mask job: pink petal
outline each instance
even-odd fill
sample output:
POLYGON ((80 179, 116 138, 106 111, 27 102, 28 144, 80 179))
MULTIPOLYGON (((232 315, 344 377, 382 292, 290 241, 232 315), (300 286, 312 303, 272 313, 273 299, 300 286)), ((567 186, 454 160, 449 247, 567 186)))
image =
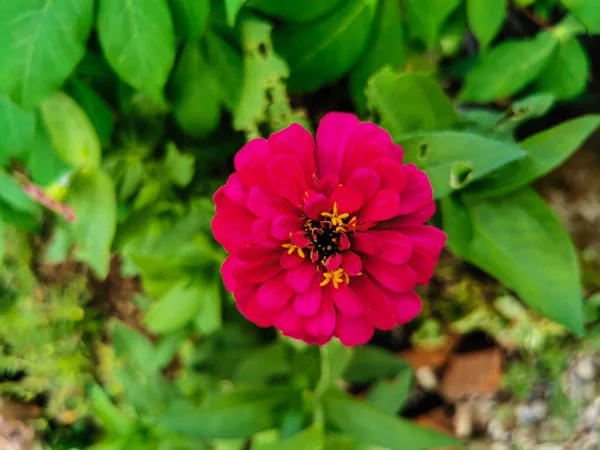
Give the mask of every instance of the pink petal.
POLYGON ((420 248, 427 249, 434 253, 438 254, 445 245, 447 237, 445 233, 441 230, 432 226, 424 225, 405 227, 401 229, 402 233, 410 238, 414 246, 420 248))
POLYGON ((239 287, 233 275, 233 271, 238 267, 245 265, 244 263, 237 258, 233 256, 228 256, 223 263, 221 267, 221 272, 223 279, 225 287, 229 292, 234 292, 239 287))
POLYGON ((390 135, 386 131, 374 124, 369 122, 362 122, 357 125, 348 139, 344 152, 340 173, 340 183, 345 184, 356 170, 360 168, 367 168, 378 158, 382 156, 391 156, 392 152, 390 147, 392 143, 390 135))
POLYGON ((366 344, 372 337, 374 332, 374 328, 367 319, 363 316, 353 318, 343 315, 338 315, 336 322, 335 334, 345 346, 354 346, 366 344))
POLYGON ((238 173, 232 173, 228 179, 224 187, 224 194, 230 199, 241 206, 245 206, 246 204, 248 193, 242 182, 242 181, 238 173))
POLYGON ((390 219, 397 216, 401 207, 399 194, 390 190, 381 190, 360 210, 358 218, 360 222, 367 221, 373 221, 377 222, 390 219))
POLYGON ((401 215, 411 214, 427 206, 433 199, 433 192, 430 181, 425 173, 412 164, 409 164, 403 167, 407 175, 407 181, 405 189, 401 193, 401 203, 399 213, 401 215))
POLYGON ((274 155, 286 155, 290 156, 298 162, 304 170, 307 185, 314 185, 314 177, 316 176, 315 153, 315 143, 311 134, 303 127, 296 122, 286 128, 271 135, 268 140, 269 145, 274 155))
POLYGON ((362 314, 364 312, 360 301, 353 290, 345 284, 341 284, 338 288, 328 285, 330 293, 337 309, 344 315, 351 317, 355 317, 362 314))
POLYGON ((305 260, 296 253, 290 254, 287 251, 281 255, 280 262, 281 266, 286 269, 292 269, 298 267, 305 260))
POLYGON ((301 208, 304 202, 303 197, 308 188, 308 184, 304 178, 304 172, 301 165, 292 157, 285 155, 278 155, 271 159, 267 166, 268 183, 279 195, 290 202, 295 206, 301 208))
POLYGON ((279 215, 293 215, 299 210, 292 205, 292 204, 285 200, 271 188, 265 185, 260 186, 256 186, 249 191, 247 198, 247 207, 251 212, 260 217, 273 217, 279 215))
POLYGON ((294 309, 297 314, 304 317, 310 317, 315 315, 319 310, 321 304, 322 288, 320 285, 321 277, 315 276, 312 280, 310 287, 304 292, 296 294, 294 301, 294 309))
POLYGON ((322 193, 326 196, 330 196, 333 191, 339 186, 339 176, 334 173, 327 173, 319 182, 317 190, 322 193))
POLYGON ((252 242, 258 246, 268 248, 281 248, 282 241, 274 238, 271 232, 272 228, 272 220, 267 218, 255 220, 251 227, 251 234, 252 242))
POLYGON ((329 198, 331 204, 337 203, 337 206, 340 213, 352 213, 360 209, 363 204, 364 199, 362 194, 358 190, 345 186, 338 186, 329 198))
POLYGON ((250 141, 240 149, 234 157, 234 168, 239 172, 250 162, 269 158, 271 155, 271 150, 267 140, 263 138, 257 138, 250 141))
POLYGON ((346 233, 342 233, 340 236, 340 240, 339 247, 340 250, 346 250, 350 248, 350 241, 346 233))
POLYGON ((290 302, 277 313, 274 314, 273 321, 274 326, 282 331, 286 335, 293 337, 295 337, 303 333, 302 326, 302 320, 298 316, 294 310, 294 306, 292 302, 290 302))
POLYGON ((416 284, 427 284, 431 279, 433 277, 437 261, 437 257, 427 252, 417 249, 413 253, 408 263, 411 268, 416 274, 416 284))
POLYGON ((271 262, 266 264, 246 264, 242 266, 235 267, 232 272, 235 282, 239 285, 249 285, 262 283, 280 274, 283 270, 279 263, 280 262, 271 262))
POLYGON ((315 193, 307 198, 304 207, 304 212, 306 216, 314 220, 321 220, 321 213, 330 211, 332 206, 330 202, 326 196, 322 194, 315 193))
POLYGON ((370 168, 378 173, 380 180, 380 189, 387 189, 396 192, 400 192, 405 188, 407 181, 407 176, 401 164, 392 157, 386 157, 384 158, 379 158, 372 164, 370 168))
POLYGON ((362 193, 366 202, 371 199, 379 189, 380 183, 380 178, 377 172, 373 170, 365 168, 360 168, 354 171, 347 183, 348 187, 353 188, 362 193))
POLYGON ((377 255, 378 258, 386 262, 396 265, 400 265, 406 263, 409 259, 411 255, 413 247, 412 242, 407 236, 397 231, 376 231, 372 230, 369 233, 375 236, 382 243, 383 247, 381 253, 377 255))
POLYGON ((321 337, 330 336, 334 331, 336 319, 335 309, 331 298, 322 298, 320 308, 317 314, 304 320, 304 327, 307 333, 315 337, 321 337))
POLYGON ((377 328, 384 330, 388 330, 394 328, 396 324, 395 312, 393 307, 388 301, 382 289, 381 285, 364 273, 362 276, 353 278, 351 282, 351 287, 361 302, 367 319, 377 328))
POLYGON ((288 270, 286 273, 286 281, 289 287, 291 287, 293 291, 297 293, 304 292, 308 289, 311 284, 311 282, 316 276, 316 266, 309 262, 305 262, 298 267, 294 269, 288 270))
POLYGON ((299 217, 287 215, 283 216, 279 216, 273 219, 271 230, 272 236, 278 239, 289 241, 290 235, 296 232, 303 231, 304 220, 299 217))
POLYGON ((241 291, 237 291, 233 294, 236 301, 236 304, 241 313, 249 320, 261 327, 268 327, 273 324, 271 314, 267 311, 266 311, 257 303, 256 298, 257 288, 250 289, 246 289, 241 291))
POLYGON ((406 292, 414 289, 416 282, 416 274, 411 268, 406 265, 394 265, 382 261, 376 257, 366 255, 363 259, 363 267, 369 274, 385 287, 395 292, 406 292))
POLYGON ((383 243, 374 235, 368 232, 358 232, 350 237, 351 245, 352 250, 370 255, 378 255, 383 249, 383 243))
POLYGON ((325 262, 325 268, 329 271, 333 271, 338 270, 342 262, 342 257, 340 254, 336 254, 327 258, 325 262))
POLYGON ((411 321, 419 314, 422 308, 422 302, 419 296, 413 291, 401 294, 389 293, 394 295, 388 295, 388 300, 395 310, 396 314, 396 320, 398 325, 402 325, 411 321))
POLYGON ((360 257, 355 253, 351 251, 345 251, 341 254, 342 258, 342 265, 344 269, 344 272, 351 276, 355 276, 362 271, 362 261, 360 257))
POLYGON ((252 245, 237 248, 234 253, 235 257, 245 262, 254 264, 265 263, 279 260, 283 251, 282 247, 276 248, 268 248, 252 245))
POLYGON ((252 225, 254 221, 254 216, 247 212, 240 211, 238 214, 231 214, 219 213, 211 220, 211 228, 215 238, 224 248, 228 253, 232 253, 238 247, 252 243, 252 225))
POLYGON ((435 202, 431 201, 424 207, 419 210, 409 214, 405 215, 399 216, 389 221, 380 224, 379 228, 392 228, 409 226, 420 225, 428 221, 435 214, 436 208, 435 202))
POLYGON ((317 148, 316 152, 319 170, 319 174, 321 178, 329 173, 338 174, 340 169, 345 147, 349 137, 354 129, 358 125, 359 120, 355 115, 346 113, 328 113, 322 118, 318 127, 316 136, 317 148))
POLYGON ((293 294, 293 290, 287 285, 285 273, 278 275, 265 282, 259 287, 256 297, 258 304, 266 310, 272 311, 280 309, 289 301, 293 294))

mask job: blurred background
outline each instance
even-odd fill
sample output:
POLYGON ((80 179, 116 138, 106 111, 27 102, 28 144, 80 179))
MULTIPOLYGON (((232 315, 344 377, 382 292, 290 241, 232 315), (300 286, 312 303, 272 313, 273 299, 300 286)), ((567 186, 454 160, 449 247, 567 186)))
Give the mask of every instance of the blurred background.
POLYGON ((0 450, 301 450, 416 450, 440 448, 577 450, 598 448, 600 425, 600 294, 600 133, 599 55, 600 1, 591 0, 0 0, 0 450), (249 140, 298 122, 313 132, 322 116, 331 111, 350 111, 387 129, 411 161, 429 173, 440 208, 431 223, 445 230, 449 239, 432 282, 420 290, 425 309, 414 322, 388 332, 378 332, 367 346, 349 349, 334 341, 323 347, 308 346, 246 321, 222 285, 219 269, 226 255, 211 235, 212 195, 233 171, 233 155, 249 140))

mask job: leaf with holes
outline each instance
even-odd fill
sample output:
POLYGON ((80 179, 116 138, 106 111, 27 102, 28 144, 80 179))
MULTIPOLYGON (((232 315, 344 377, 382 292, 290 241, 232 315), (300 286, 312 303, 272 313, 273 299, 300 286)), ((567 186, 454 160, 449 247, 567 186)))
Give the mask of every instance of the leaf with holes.
POLYGON ((427 173, 432 184, 435 198, 440 198, 455 190, 464 188, 468 184, 501 167, 506 164, 524 157, 526 153, 514 143, 491 139, 472 133, 447 131, 413 135, 396 140, 404 149, 406 161, 415 163, 427 173))
POLYGON ((171 70, 175 56, 175 40, 173 26, 169 9, 165 0, 129 0, 125 3, 121 0, 99 0, 97 26, 100 43, 104 54, 110 65, 121 78, 136 89, 143 91, 155 99, 162 100, 162 91, 171 70))
POLYGON ((28 108, 35 106, 47 96, 60 87, 84 55, 86 47, 86 41, 92 25, 94 8, 93 0, 55 0, 51 1, 35 0, 2 0, 0 4, 0 89, 4 90, 14 101, 28 108))

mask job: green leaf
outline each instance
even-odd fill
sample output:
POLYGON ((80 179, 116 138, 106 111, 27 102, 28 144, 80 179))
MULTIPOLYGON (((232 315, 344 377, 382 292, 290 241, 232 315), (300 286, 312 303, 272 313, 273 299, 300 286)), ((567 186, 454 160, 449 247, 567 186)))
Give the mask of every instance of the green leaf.
POLYGON ((340 4, 342 0, 296 0, 292 2, 277 0, 250 0, 247 4, 248 7, 255 9, 267 15, 275 17, 287 22, 295 22, 302 23, 311 22, 329 14, 340 4))
POLYGON ((561 44, 558 51, 551 59, 548 65, 544 70, 544 75, 536 81, 535 86, 538 91, 553 93, 557 98, 565 100, 576 97, 584 92, 590 77, 590 61, 585 49, 577 39, 573 39, 561 44))
POLYGON ((374 406, 384 412, 391 415, 396 415, 402 407, 409 396, 412 385, 413 378, 411 370, 407 368, 402 370, 393 380, 379 380, 371 387, 367 393, 367 401, 374 406))
POLYGON ((187 134, 197 138, 203 138, 208 136, 218 127, 221 116, 220 98, 217 83, 201 52, 198 44, 190 43, 185 46, 174 74, 170 90, 173 102, 175 119, 180 128, 187 134))
POLYGON ((1 216, 0 219, 0 263, 3 261, 4 255, 5 246, 4 241, 4 227, 1 216))
POLYGON ((94 383, 90 391, 90 399, 92 403, 92 408, 94 413, 108 433, 116 437, 123 437, 128 435, 133 425, 131 419, 121 412, 111 401, 101 387, 94 383))
POLYGON ((205 297, 201 313, 196 317, 195 324, 197 330, 206 335, 216 332, 221 328, 223 323, 222 312, 221 283, 214 280, 204 286, 205 297))
POLYGON ((159 361, 157 357, 157 353, 151 342, 144 336, 138 332, 120 322, 115 321, 112 336, 115 353, 118 358, 124 358, 136 368, 140 371, 149 374, 156 373, 160 368, 159 361))
POLYGON ((235 111, 239 104, 240 100, 244 77, 243 68, 243 62, 241 51, 217 33, 208 30, 206 36, 206 42, 208 62, 213 72, 219 91, 221 100, 228 110, 235 111))
POLYGON ((246 1, 247 0, 224 0, 225 6, 225 11, 228 25, 231 27, 235 26, 236 19, 239 12, 246 1))
POLYGON ((468 73, 462 90, 459 95, 459 100, 480 103, 486 103, 498 99, 509 97, 518 92, 536 79, 547 65, 557 49, 559 41, 549 33, 542 33, 534 39, 504 42, 483 55, 474 68, 468 73))
POLYGON ((174 143, 170 142, 166 147, 167 153, 164 162, 164 166, 167 172, 169 179, 176 185, 180 187, 184 187, 188 185, 192 179, 194 174, 194 170, 195 158, 192 154, 180 152, 174 143))
POLYGON ((101 147, 95 129, 83 109, 71 98, 65 94, 59 92, 48 98, 41 104, 41 114, 48 130, 54 147, 63 160, 76 168, 89 167, 99 167, 101 159, 101 147))
POLYGON ((161 334, 166 334, 175 331, 180 328, 191 322, 200 311, 205 300, 205 292, 202 286, 198 284, 182 281, 174 287, 163 297, 158 301, 153 304, 145 315, 144 322, 148 329, 154 333, 161 334))
POLYGON ((172 15, 175 32, 180 40, 192 40, 197 41, 203 37, 210 12, 210 0, 168 0, 172 15))
POLYGON ((275 408, 297 395, 290 389, 267 388, 259 391, 255 391, 255 395, 244 395, 236 392, 230 395, 224 396, 218 402, 201 407, 182 404, 173 404, 163 416, 157 418, 157 423, 166 429, 170 431, 197 438, 243 438, 271 428, 276 424, 277 415, 275 408))
POLYGON ((600 115, 588 115, 570 120, 536 134, 526 139, 519 144, 526 153, 526 157, 510 164, 490 174, 470 187, 468 191, 478 196, 493 196, 507 193, 529 184, 536 179, 546 174, 562 163, 583 144, 586 139, 600 126, 600 115))
POLYGON ((291 366, 285 351, 285 347, 280 343, 277 342, 258 349, 251 352, 240 361, 233 374, 232 381, 239 383, 256 383, 267 382, 271 377, 288 374, 291 370, 291 366))
POLYGON ((507 13, 507 4, 506 0, 467 0, 467 17, 469 26, 479 42, 484 51, 493 40, 501 29, 507 13))
POLYGON ((395 0, 382 0, 378 6, 376 21, 373 27, 369 41, 362 56, 351 73, 349 78, 351 96, 358 109, 364 111, 366 106, 364 90, 370 77, 384 66, 388 66, 395 70, 399 68, 404 62, 406 55, 404 30, 401 16, 400 3, 395 0))
POLYGON ((600 4, 595 0, 561 0, 562 4, 577 17, 580 21, 584 23, 589 34, 600 34, 600 4))
POLYGON ((113 181, 102 169, 83 169, 73 176, 68 192, 66 203, 72 206, 77 218, 76 222, 71 225, 78 247, 76 254, 78 260, 88 263, 97 276, 102 279, 106 278, 109 272, 111 244, 116 231, 116 201, 113 181))
POLYGON ((434 47, 438 38, 441 29, 446 20, 450 15, 460 4, 460 0, 430 0, 426 1, 418 0, 406 0, 406 5, 408 12, 409 22, 414 29, 414 33, 421 36, 430 49, 434 47))
POLYGON ((389 132, 394 139, 413 131, 426 131, 452 128, 458 124, 458 117, 450 100, 439 86, 429 75, 420 73, 394 73, 389 67, 385 67, 370 78, 366 92, 368 108, 372 111, 376 112, 380 119, 380 125, 389 132))
POLYGON ((274 53, 271 40, 271 31, 273 27, 270 23, 258 18, 250 17, 242 22, 242 39, 244 51, 244 81, 241 99, 239 105, 234 114, 233 129, 246 131, 258 135, 258 125, 266 121, 269 104, 268 95, 281 84, 283 89, 282 80, 288 77, 289 71, 285 61, 274 53))
POLYGON ((46 97, 61 86, 83 56, 86 49, 86 41, 92 24, 94 7, 93 0, 55 0, 51 1, 41 0, 2 0, 0 4, 0 86, 13 100, 27 108, 35 106, 46 97))
POLYGON ((373 19, 376 4, 376 0, 347 0, 330 15, 320 20, 306 24, 285 23, 274 31, 274 43, 277 53, 283 56, 289 64, 291 73, 288 85, 291 92, 311 92, 334 82, 342 76, 353 66, 360 56, 367 42, 373 19))
POLYGON ((252 450, 322 450, 324 447, 324 435, 322 427, 314 423, 312 426, 306 429, 290 438, 280 441, 264 443, 259 443, 253 442, 252 450))
POLYGON ((39 212, 40 208, 24 191, 22 186, 12 177, 7 173, 1 170, 0 171, 0 200, 2 200, 8 205, 17 211, 32 214, 39 212))
POLYGON ((0 92, 0 167, 11 157, 19 155, 33 137, 35 128, 35 116, 33 112, 29 112, 22 109, 11 100, 8 95, 0 92))
POLYGON ((436 199, 447 195, 454 190, 463 188, 473 181, 511 162, 524 157, 526 153, 514 143, 486 138, 480 135, 470 133, 447 131, 415 135, 397 140, 403 147, 406 161, 415 163, 427 173, 430 179, 436 199))
POLYGON ((54 148, 48 132, 42 121, 38 121, 34 137, 27 146, 25 150, 27 165, 31 179, 33 182, 42 186, 47 186, 52 183, 56 182, 63 176, 69 173, 72 169, 61 157, 54 148))
POLYGON ((169 9, 165 0, 103 0, 99 0, 97 30, 103 52, 110 65, 121 78, 133 87, 146 93, 155 99, 161 100, 163 88, 167 80, 175 58, 175 37, 169 9))
POLYGON ((318 396, 322 395, 329 390, 342 375, 352 360, 353 352, 350 348, 345 346, 339 340, 332 340, 327 344, 320 347, 320 377, 314 393, 318 396))
POLYGON ((109 144, 114 128, 113 112, 105 100, 88 84, 74 78, 70 80, 68 87, 68 92, 81 107, 89 118, 95 129, 101 144, 106 147, 109 144))
POLYGON ((462 201, 442 201, 444 229, 448 235, 448 244, 453 252, 495 277, 517 293, 525 302, 545 316, 562 324, 577 335, 583 334, 582 295, 577 256, 571 241, 563 227, 545 203, 530 188, 526 187, 505 196, 483 199, 464 196, 462 201))
POLYGON ((409 365, 392 353, 378 347, 370 346, 356 347, 354 356, 344 373, 344 379, 351 383, 366 383, 381 378, 393 376, 404 370, 410 369, 409 365))
POLYGON ((395 450, 415 450, 432 449, 455 446, 459 443, 453 438, 428 428, 421 427, 415 423, 386 414, 368 403, 354 399, 336 392, 331 392, 325 399, 324 405, 327 421, 339 430, 361 442, 375 444, 395 450))

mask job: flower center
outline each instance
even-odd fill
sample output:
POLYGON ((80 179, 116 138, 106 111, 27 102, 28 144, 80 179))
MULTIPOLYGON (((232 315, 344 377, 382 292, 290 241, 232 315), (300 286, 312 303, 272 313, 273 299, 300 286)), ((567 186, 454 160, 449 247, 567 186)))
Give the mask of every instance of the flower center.
POLYGON ((317 264, 317 271, 323 270, 323 280, 320 286, 325 286, 331 282, 336 289, 342 283, 349 284, 350 276, 343 271, 341 251, 346 250, 351 246, 347 235, 356 232, 357 219, 348 214, 339 212, 337 203, 334 203, 332 210, 321 213, 321 220, 306 218, 301 239, 296 239, 292 236, 292 243, 283 244, 290 254, 297 252, 300 257, 304 258, 308 256, 312 262, 317 264))

